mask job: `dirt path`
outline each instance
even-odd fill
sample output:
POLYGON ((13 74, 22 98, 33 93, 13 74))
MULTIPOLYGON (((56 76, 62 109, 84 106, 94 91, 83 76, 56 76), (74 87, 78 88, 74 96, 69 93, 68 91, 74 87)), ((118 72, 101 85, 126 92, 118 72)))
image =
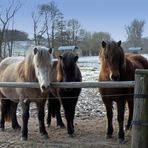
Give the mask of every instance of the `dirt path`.
MULTIPOLYGON (((46 147, 53 148, 121 148, 126 148, 130 147, 131 137, 131 133, 130 132, 126 132, 126 143, 121 145, 122 144, 118 144, 117 133, 117 129, 115 126, 114 132, 115 130, 114 135, 112 139, 107 140, 105 137, 106 126, 106 122, 104 118, 100 119, 99 118, 82 120, 78 118, 75 119, 75 132, 76 136, 72 138, 68 136, 66 129, 61 129, 57 127, 56 128, 55 119, 52 120, 52 124, 50 128, 48 128, 49 139, 43 139, 39 133, 38 130, 38 120, 31 117, 29 120, 29 124, 28 126, 29 128, 28 141, 21 141, 20 138, 20 131, 14 131, 11 127, 10 123, 6 123, 6 128, 4 132, 0 132, 0 148, 48 148, 46 147)), ((21 121, 20 118, 19 121, 21 121)))

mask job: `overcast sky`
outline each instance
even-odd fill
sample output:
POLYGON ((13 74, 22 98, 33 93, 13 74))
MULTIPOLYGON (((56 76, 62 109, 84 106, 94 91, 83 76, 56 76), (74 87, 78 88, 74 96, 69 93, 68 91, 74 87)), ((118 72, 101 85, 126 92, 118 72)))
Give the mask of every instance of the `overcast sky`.
MULTIPOLYGON (((67 20, 73 18, 79 21, 82 27, 83 28, 88 31, 93 32, 98 32, 102 31, 105 32, 109 32, 114 40, 120 40, 125 41, 127 37, 125 29, 125 25, 130 25, 133 20, 136 19, 141 20, 145 20, 145 23, 143 37, 148 37, 148 0, 54 0, 57 6, 64 15, 64 18, 67 20)), ((14 25, 16 29, 26 31, 29 35, 29 37, 33 37, 33 28, 31 16, 32 11, 36 9, 38 4, 46 4, 52 1, 48 0, 19 0, 22 4, 22 6, 15 16, 15 23, 14 25)), ((0 11, 1 13, 3 9, 7 7, 11 0, 0 0, 0 11)))

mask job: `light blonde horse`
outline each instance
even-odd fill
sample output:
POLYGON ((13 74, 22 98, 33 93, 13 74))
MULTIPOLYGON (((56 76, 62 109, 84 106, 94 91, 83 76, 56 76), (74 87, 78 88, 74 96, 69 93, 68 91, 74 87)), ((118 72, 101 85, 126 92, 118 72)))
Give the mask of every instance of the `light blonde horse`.
MULTIPOLYGON (((40 132, 43 136, 48 137, 47 130, 46 132, 44 121, 44 108, 46 100, 45 97, 46 97, 46 93, 49 89, 50 85, 49 75, 50 77, 50 71, 52 64, 52 49, 49 49, 49 50, 45 47, 38 46, 29 51, 25 58, 23 57, 9 57, 3 60, 0 64, 0 81, 3 82, 38 82, 40 87, 40 89, 36 88, 28 89, 30 88, 0 88, 1 97, 4 98, 8 98, 10 102, 15 101, 19 101, 21 102, 22 110, 22 134, 21 136, 22 140, 27 140, 28 136, 28 128, 29 110, 30 102, 35 102, 37 106, 38 112, 39 128, 40 132)), ((10 111, 7 111, 12 108, 11 107, 9 108, 6 102, 4 105, 2 101, 1 116, 1 128, 4 128, 5 118, 10 111)), ((15 120, 15 121, 17 122, 16 118, 15 120)), ((15 114, 11 115, 12 116, 15 114)))

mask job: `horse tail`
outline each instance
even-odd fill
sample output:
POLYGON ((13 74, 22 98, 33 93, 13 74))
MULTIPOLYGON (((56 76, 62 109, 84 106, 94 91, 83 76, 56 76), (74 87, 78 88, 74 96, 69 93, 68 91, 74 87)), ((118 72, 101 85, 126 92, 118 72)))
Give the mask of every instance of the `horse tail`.
POLYGON ((1 112, 3 112, 4 116, 4 121, 6 121, 10 122, 11 120, 11 102, 13 101, 6 99, 2 99, 1 102, 1 112))

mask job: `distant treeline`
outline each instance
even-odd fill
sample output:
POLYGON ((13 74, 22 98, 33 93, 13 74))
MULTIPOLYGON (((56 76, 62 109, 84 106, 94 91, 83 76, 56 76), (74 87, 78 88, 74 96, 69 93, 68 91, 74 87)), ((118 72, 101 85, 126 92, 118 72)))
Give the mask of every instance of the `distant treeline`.
MULTIPOLYGON (((12 41, 23 41, 28 40, 28 34, 26 32, 17 30, 12 30, 6 29, 5 33, 5 37, 7 40, 7 42, 12 41)), ((0 35, 2 33, 1 29, 0 31, 0 35)))

